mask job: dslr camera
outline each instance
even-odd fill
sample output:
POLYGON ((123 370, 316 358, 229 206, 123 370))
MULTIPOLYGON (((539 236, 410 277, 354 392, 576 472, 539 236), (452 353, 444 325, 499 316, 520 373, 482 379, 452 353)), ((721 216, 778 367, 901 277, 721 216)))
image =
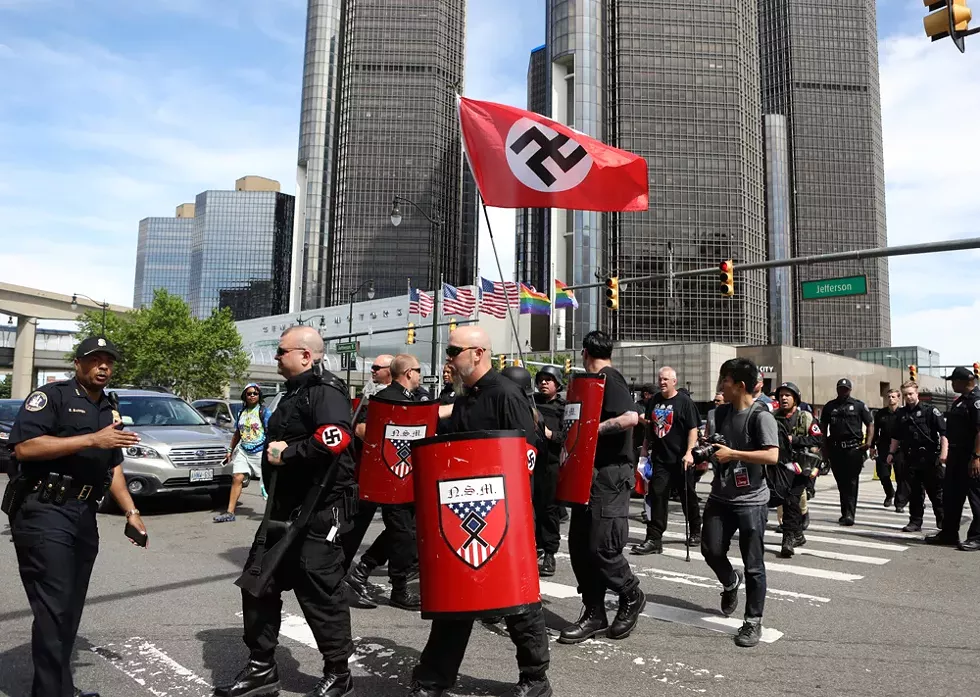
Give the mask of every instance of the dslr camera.
POLYGON ((714 432, 704 443, 692 449, 691 454, 696 468, 700 470, 706 470, 708 464, 716 466, 719 464, 715 457, 715 446, 721 445, 728 446, 727 442, 723 435, 714 432))

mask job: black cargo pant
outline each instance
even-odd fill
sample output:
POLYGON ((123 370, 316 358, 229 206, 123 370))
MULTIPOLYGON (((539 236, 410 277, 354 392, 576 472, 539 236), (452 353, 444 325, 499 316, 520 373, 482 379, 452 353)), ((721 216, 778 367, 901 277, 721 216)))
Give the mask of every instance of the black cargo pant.
POLYGON ((889 465, 887 459, 889 445, 886 444, 883 448, 879 448, 876 460, 876 472, 882 485, 886 497, 894 498, 894 504, 896 508, 903 508, 908 505, 910 492, 908 479, 906 474, 905 457, 901 451, 896 452, 893 457, 893 464, 889 465), (891 474, 894 469, 895 481, 894 486, 891 480, 891 474))
POLYGON ((777 494, 770 487, 771 494, 769 508, 778 505, 782 505, 782 520, 781 525, 784 535, 798 536, 803 533, 803 527, 804 515, 802 511, 802 497, 810 481, 810 477, 800 474, 793 476, 784 492, 777 494))
MULTIPOLYGON (((342 546, 327 541, 324 535, 311 533, 307 534, 284 559, 275 575, 276 591, 257 599, 243 589, 244 641, 254 659, 273 662, 280 629, 282 608, 281 591, 294 590, 298 602, 324 660, 324 673, 344 673, 348 671, 348 660, 353 652, 350 612, 341 584, 345 575, 342 546)), ((256 550, 254 542, 245 569, 251 566, 256 550)))
POLYGON ((967 540, 980 540, 980 478, 970 476, 970 460, 973 451, 972 446, 968 451, 961 453, 951 453, 947 463, 943 487, 943 496, 945 512, 943 534, 950 539, 958 539, 964 502, 968 500, 972 514, 972 520, 967 533, 967 540))
POLYGON ((687 518, 691 534, 699 534, 701 530, 701 515, 695 487, 700 475, 693 467, 685 471, 681 462, 671 463, 654 462, 651 480, 649 481, 646 499, 650 512, 645 539, 660 541, 667 526, 669 501, 671 492, 675 490, 681 494, 680 499, 683 511, 687 518))
POLYGON ((535 524, 535 537, 537 549, 552 555, 558 552, 560 544, 560 514, 556 499, 558 476, 558 463, 548 458, 536 466, 533 476, 533 501, 535 524))
MULTIPOLYGON (((463 660, 474 623, 472 619, 455 620, 437 619, 432 622, 428 640, 413 674, 413 679, 428 689, 449 689, 455 684, 460 666, 463 660)), ((520 676, 535 679, 545 678, 550 662, 549 638, 542 608, 539 604, 522 614, 506 616, 505 620, 508 632, 517 650, 516 655, 520 676)))
POLYGON ((859 476, 863 467, 865 456, 865 449, 858 447, 844 448, 831 444, 829 454, 831 469, 837 483, 839 493, 841 513, 842 517, 854 519, 857 505, 859 476))
POLYGON ((83 502, 71 498, 61 505, 39 502, 33 493, 26 500, 11 523, 11 534, 15 547, 20 575, 34 618, 32 629, 32 655, 34 670, 31 697, 73 697, 74 691, 70 661, 99 544, 95 500, 83 502))
MULTIPOLYGON (((388 564, 389 578, 395 583, 403 581, 418 561, 417 552, 414 504, 386 505, 380 505, 385 529, 379 534, 362 558, 371 568, 388 564)), ((358 512, 354 517, 352 529, 343 535, 342 543, 345 559, 345 571, 348 570, 354 559, 380 504, 362 501, 358 504, 358 512)))
POLYGON ((630 493, 634 482, 633 465, 627 463, 601 467, 594 470, 589 505, 573 505, 568 535, 568 542, 571 564, 583 602, 587 607, 604 605, 605 592, 609 590, 621 595, 632 592, 640 585, 622 552, 628 541, 628 520, 630 493))
POLYGON ((741 556, 743 561, 746 599, 744 616, 746 620, 761 620, 763 616, 767 586, 767 581, 764 560, 764 536, 768 515, 768 504, 740 505, 719 502, 709 498, 705 508, 701 551, 705 560, 723 586, 729 586, 736 581, 735 572, 727 556, 733 536, 738 531, 741 556))
POLYGON ((922 525, 924 513, 924 501, 926 493, 932 505, 936 519, 937 527, 942 531, 944 522, 943 495, 943 481, 941 465, 937 461, 937 456, 934 452, 922 451, 912 451, 904 453, 906 474, 909 490, 909 504, 910 523, 922 525))

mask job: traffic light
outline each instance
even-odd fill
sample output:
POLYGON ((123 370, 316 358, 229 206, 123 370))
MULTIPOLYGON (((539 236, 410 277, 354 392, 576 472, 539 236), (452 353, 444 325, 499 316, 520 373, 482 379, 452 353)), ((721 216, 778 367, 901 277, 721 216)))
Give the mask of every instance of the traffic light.
POLYGON ((454 332, 457 328, 457 324, 455 320, 456 319, 452 319, 449 324, 448 326, 449 332, 454 332))
POLYGON ((917 382, 918 376, 917 366, 913 364, 914 365, 909 365, 909 380, 913 382, 917 382))
POLYGON ((733 261, 730 259, 719 263, 720 275, 719 291, 723 297, 731 297, 734 295, 733 266, 733 261))
POLYGON ((932 13, 924 17, 924 27, 926 35, 933 41, 937 41, 950 36, 960 53, 965 52, 965 36, 976 32, 969 30, 969 23, 972 18, 972 12, 967 6, 967 0, 922 0, 932 13))
POLYGON ((505 354, 499 354, 498 357, 497 366, 498 370, 503 370, 506 366, 506 358, 505 354))
POLYGON ((564 362, 564 371, 565 375, 567 375, 571 373, 571 360, 570 358, 566 358, 564 362))
POLYGON ((521 367, 521 362, 519 358, 515 358, 513 359, 512 360, 512 365, 516 367, 521 367))
POLYGON ((614 276, 606 278, 606 307, 611 310, 619 310, 619 280, 618 276, 614 276))
POLYGON ((973 367, 974 375, 980 378, 980 363, 976 362, 973 365, 973 367))
POLYGON ((406 344, 412 345, 416 343, 415 332, 415 325, 413 322, 409 322, 408 327, 406 340, 406 344))

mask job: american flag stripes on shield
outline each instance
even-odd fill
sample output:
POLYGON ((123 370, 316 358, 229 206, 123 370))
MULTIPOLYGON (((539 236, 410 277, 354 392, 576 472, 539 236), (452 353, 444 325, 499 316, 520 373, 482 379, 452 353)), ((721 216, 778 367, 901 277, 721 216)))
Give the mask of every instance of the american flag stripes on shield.
POLYGON ((462 561, 476 570, 489 561, 503 542, 507 531, 508 515, 503 476, 493 476, 473 479, 445 480, 439 482, 440 516, 440 529, 447 544, 462 561))

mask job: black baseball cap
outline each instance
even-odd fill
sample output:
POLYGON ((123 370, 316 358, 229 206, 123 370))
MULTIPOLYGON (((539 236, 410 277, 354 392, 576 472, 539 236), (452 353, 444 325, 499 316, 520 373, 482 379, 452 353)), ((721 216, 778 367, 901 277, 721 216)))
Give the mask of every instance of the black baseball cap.
POLYGON ((121 359, 121 354, 113 343, 102 337, 90 337, 83 340, 76 349, 75 354, 75 359, 79 359, 97 353, 105 353, 117 360, 121 359))
POLYGON ((943 380, 974 380, 976 377, 973 371, 965 367, 956 367, 949 376, 944 376, 943 380))
POLYGON ((844 388, 849 390, 853 388, 852 383, 848 378, 841 378, 837 384, 837 389, 844 388))

